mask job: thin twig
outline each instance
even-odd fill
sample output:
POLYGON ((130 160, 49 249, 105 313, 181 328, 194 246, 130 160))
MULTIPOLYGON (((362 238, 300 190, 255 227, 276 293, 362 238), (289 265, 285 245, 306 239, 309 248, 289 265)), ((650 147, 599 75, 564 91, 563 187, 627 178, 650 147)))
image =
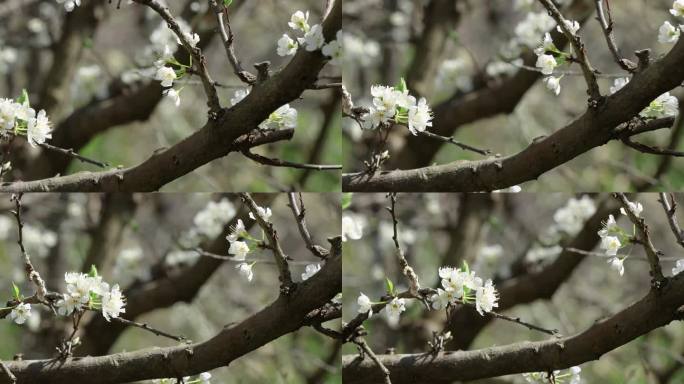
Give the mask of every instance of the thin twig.
POLYGON ((42 302, 45 301, 45 296, 47 295, 47 291, 45 283, 38 272, 36 271, 24 246, 23 239, 23 229, 24 225, 22 219, 21 213, 22 209, 21 199, 23 194, 12 194, 11 199, 15 204, 15 210, 11 212, 14 214, 17 223, 18 231, 18 238, 17 242, 20 248, 23 259, 25 270, 28 280, 33 282, 36 286, 37 289, 36 294, 38 300, 42 302))
POLYGON ((556 22, 572 46, 585 78, 588 88, 588 93, 590 97, 590 105, 594 106, 601 98, 600 89, 598 85, 595 72, 588 58, 584 44, 578 34, 571 33, 566 24, 566 19, 551 0, 539 0, 541 4, 545 7, 549 14, 556 22))
MULTIPOLYGON (((196 252, 199 256, 211 258, 219 260, 240 263, 247 263, 249 264, 253 262, 265 264, 275 264, 275 260, 250 259, 240 260, 236 259, 235 256, 226 255, 222 255, 214 253, 209 252, 201 249, 196 248, 189 250, 196 252)), ((294 265, 308 265, 317 262, 313 261, 291 260, 290 259, 289 264, 294 265)))
POLYGON ((17 383, 17 379, 3 361, 0 361, 0 369, 5 375, 9 381, 9 382, 13 384, 17 383))
POLYGON ((668 148, 662 148, 645 144, 638 142, 634 141, 631 137, 623 137, 621 140, 625 145, 640 152, 649 154, 667 156, 680 157, 684 157, 684 152, 679 151, 668 148))
POLYGON ((659 200, 665 212, 672 232, 677 240, 677 242, 680 246, 684 247, 684 233, 680 227, 676 215, 676 211, 677 203, 673 194, 670 194, 670 201, 668 201, 667 193, 659 193, 659 200))
POLYGON ((248 158, 256 162, 266 165, 278 167, 284 167, 298 169, 306 169, 324 171, 341 170, 343 165, 327 165, 311 164, 297 163, 285 160, 275 158, 271 158, 257 154, 252 152, 248 149, 243 149, 242 154, 248 158))
POLYGON ((250 211, 259 225, 264 231, 269 241, 269 246, 272 251, 279 270, 281 285, 281 293, 288 295, 292 292, 293 284, 287 257, 282 250, 277 233, 272 223, 268 222, 259 210, 257 205, 248 193, 240 193, 240 198, 250 211))
POLYGON ((146 323, 141 323, 122 318, 117 317, 115 318, 111 318, 115 321, 126 325, 140 328, 150 332, 158 336, 164 337, 180 342, 188 340, 183 336, 176 336, 160 330, 151 327, 146 323))
POLYGON ((102 162, 88 158, 77 153, 71 148, 67 149, 62 148, 51 145, 47 143, 43 143, 39 145, 46 149, 57 152, 76 159, 82 162, 91 164, 97 166, 101 168, 106 168, 111 164, 104 162, 102 162))
POLYGON ((640 237, 639 241, 642 245, 649 261, 652 279, 652 286, 657 289, 661 288, 665 279, 662 272, 659 259, 662 253, 656 249, 651 240, 648 227, 643 218, 639 217, 627 198, 624 193, 614 193, 613 197, 621 204, 624 211, 640 233, 640 237))
POLYGON ((223 5, 219 6, 216 0, 211 0, 210 4, 216 16, 219 31, 227 57, 233 69, 236 76, 243 82, 249 85, 253 85, 256 81, 256 76, 244 70, 240 62, 235 53, 234 46, 234 35, 231 27, 227 8, 223 5))
POLYGON ((310 233, 306 224, 305 215, 305 209, 302 198, 302 194, 299 192, 299 206, 296 200, 295 192, 288 193, 289 206, 296 220, 299 232, 305 243, 307 248, 318 258, 324 259, 328 256, 328 251, 314 243, 310 233))
POLYGON ((391 384, 390 373, 389 371, 378 358, 364 339, 359 337, 353 341, 363 352, 366 355, 375 363, 382 372, 384 376, 384 384, 391 384))
POLYGON ((631 73, 635 72, 637 66, 632 62, 622 57, 619 52, 613 33, 614 29, 614 25, 610 8, 609 0, 595 0, 597 13, 597 18, 600 24, 610 51, 612 54, 617 64, 623 69, 631 73), (606 6, 604 11, 604 1, 606 6), (608 17, 606 20, 606 13, 608 17))
POLYGON ((464 150, 470 151, 486 156, 492 154, 491 150, 487 149, 480 149, 464 143, 455 140, 454 138, 450 137, 441 136, 428 131, 419 131, 418 135, 441 141, 455 145, 459 147, 464 150))
POLYGON ((420 285, 418 278, 413 269, 409 264, 400 245, 397 226, 398 226, 398 221, 396 215, 396 193, 389 193, 390 205, 387 209, 391 215, 393 227, 393 239, 400 268, 402 272, 409 282, 409 292, 414 295, 418 295, 420 289, 420 285))

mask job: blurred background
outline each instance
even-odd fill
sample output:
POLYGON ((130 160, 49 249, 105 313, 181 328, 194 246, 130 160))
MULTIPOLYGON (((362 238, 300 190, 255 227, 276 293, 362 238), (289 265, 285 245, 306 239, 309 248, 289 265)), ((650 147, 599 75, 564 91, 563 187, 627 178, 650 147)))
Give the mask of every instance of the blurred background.
MULTIPOLYGON (((171 301, 171 305, 154 305, 135 320, 175 335, 182 335, 195 342, 206 341, 228 325, 239 322, 271 303, 279 294, 278 274, 271 252, 262 250, 251 251, 246 259, 258 261, 253 268, 254 278, 250 283, 236 270, 234 261, 219 261, 187 250, 197 246, 226 256, 228 244, 225 238, 230 220, 240 216, 248 227, 252 223, 236 195, 182 194, 105 195, 90 194, 28 194, 23 197, 24 241, 35 267, 47 282, 48 290, 64 292, 64 272, 86 270, 94 263, 106 282, 120 285, 126 296, 149 288, 166 279, 174 279, 178 297, 156 298, 171 301), (197 292, 191 292, 192 283, 183 280, 183 276, 195 281, 197 273, 207 278, 197 292)), ((233 362, 227 367, 211 371, 213 383, 340 383, 338 358, 339 345, 308 326, 284 336, 233 362)), ((8 319, 0 320, 0 360, 10 360, 19 354, 25 359, 43 359, 57 356, 56 348, 72 328, 70 319, 55 316, 44 306, 34 305, 30 319, 21 327, 8 319)), ((137 328, 128 328, 120 334, 110 335, 118 324, 105 322, 99 313, 91 318, 84 317, 80 335, 83 344, 74 350, 75 355, 94 355, 136 350, 156 346, 172 346, 178 343, 137 328)), ((33 286, 27 282, 18 245, 16 223, 9 210, 15 208, 8 195, 0 195, 0 289, 4 302, 12 298, 12 282, 16 283, 27 297, 33 293, 33 286)), ((291 271, 295 281, 300 281, 306 265, 319 262, 308 250, 302 240, 285 195, 257 195, 252 196, 260 206, 272 208, 273 221, 285 253, 292 258, 291 271)), ((308 226, 315 243, 328 247, 327 238, 340 234, 339 194, 303 194, 308 226)), ((255 226, 250 231, 251 236, 261 239, 261 230, 255 226)), ((325 324, 328 328, 339 329, 339 319, 325 324)))
MULTIPOLYGON (((17 98, 24 87, 29 91, 33 107, 46 108, 55 127, 78 112, 81 116, 111 108, 95 126, 72 118, 70 125, 80 124, 76 130, 89 133, 86 138, 68 137, 63 146, 80 148, 83 155, 124 167, 136 165, 150 157, 155 150, 172 146, 204 125, 207 119, 206 97, 197 76, 177 81, 181 86, 181 106, 177 108, 170 100, 161 97, 161 89, 153 78, 155 61, 167 30, 158 14, 143 6, 123 1, 120 9, 108 2, 85 0, 68 15, 63 5, 51 0, 11 0, 0 4, 0 97, 17 98), (67 18, 71 20, 69 28, 78 30, 70 44, 76 45, 72 59, 53 57, 53 48, 57 46, 67 18), (57 99, 40 98, 48 84, 54 84, 57 73, 64 84, 57 87, 57 99)), ((164 187, 164 191, 278 191, 295 187, 300 190, 325 192, 339 190, 339 171, 308 171, 263 166, 236 153, 215 161, 164 187)), ((273 71, 287 65, 289 58, 276 55, 277 41, 284 33, 292 34, 287 22, 296 10, 310 11, 310 24, 320 23, 325 1, 313 0, 276 1, 270 0, 255 1, 235 0, 230 7, 230 22, 235 35, 234 47, 246 70, 256 73, 253 63, 269 60, 273 71)), ((298 123, 293 140, 271 144, 255 149, 256 153, 302 163, 341 164, 339 98, 335 89, 308 91, 290 105, 298 110, 298 123)), ((233 73, 218 34, 214 32, 217 21, 206 0, 166 0, 173 15, 185 21, 201 38, 200 44, 207 59, 210 74, 221 86, 218 91, 222 106, 231 106, 230 100, 243 85, 233 73)), ((6 151, 10 151, 15 177, 24 179, 51 176, 56 169, 44 170, 53 162, 38 155, 38 150, 27 146, 24 140, 16 139, 6 151)), ((71 161, 61 173, 72 173, 84 170, 98 170, 94 166, 71 161)), ((340 77, 340 68, 329 64, 320 75, 340 77)))
MULTIPOLYGON (((443 266, 461 266, 464 261, 483 279, 492 279, 501 296, 497 311, 549 329, 558 329, 563 336, 576 334, 591 326, 597 320, 611 316, 647 294, 650 288, 649 268, 641 246, 627 246, 618 252, 626 257, 623 277, 607 263, 608 257, 599 249, 597 231, 612 212, 621 227, 632 234, 632 225, 628 218, 619 214, 616 202, 609 194, 580 196, 559 193, 539 194, 512 194, 398 194, 396 206, 399 238, 409 263, 417 274, 423 287, 440 288, 438 269, 443 266), (572 246, 591 253, 587 255, 566 250, 572 246), (566 277, 557 281, 553 275, 566 277)), ((343 212, 343 221, 356 223, 342 228, 356 238, 361 228, 362 236, 358 240, 348 237, 343 249, 343 273, 344 321, 349 321, 357 315, 357 298, 361 291, 376 303, 386 293, 385 278, 390 278, 399 293, 407 290, 407 282, 398 267, 392 235, 392 218, 385 208, 390 203, 384 194, 354 194, 351 205, 343 212)), ((581 364, 583 383, 635 383, 671 384, 684 382, 684 330, 679 323, 673 322, 602 356, 599 360, 581 364)), ((432 333, 445 331, 446 311, 427 311, 421 302, 407 299, 406 308, 398 324, 390 324, 383 311, 363 323, 369 334, 366 338, 375 353, 422 353, 428 351, 432 333)), ((452 340, 447 349, 476 349, 526 341, 546 340, 549 336, 503 320, 485 321, 473 308, 464 308, 453 315, 452 340)), ((630 200, 642 203, 644 208, 642 215, 648 223, 655 247, 665 253, 661 262, 665 276, 671 276, 676 259, 681 259, 681 249, 669 228, 666 216, 655 192, 628 196, 630 200)), ((526 383, 520 374, 478 381, 482 383, 526 383)), ((353 345, 344 345, 343 354, 357 354, 353 345)), ((681 203, 684 196, 676 194, 675 199, 681 203)))
MULTIPOLYGON (((471 101, 484 86, 496 87, 525 69, 510 65, 520 56, 520 48, 510 43, 516 35, 516 28, 532 12, 541 12, 540 2, 503 0, 473 1, 347 0, 344 7, 345 61, 343 68, 345 84, 357 105, 371 105, 370 88, 373 84, 396 85, 403 76, 412 91, 426 97, 433 108, 449 100, 456 106, 471 101), (428 50, 416 51, 426 29, 433 37, 428 50), (447 4, 435 6, 437 14, 425 15, 431 3, 447 4), (434 22, 426 26, 423 21, 428 17, 434 22)), ((517 153, 529 145, 535 138, 553 133, 582 114, 587 106, 586 84, 581 76, 564 76, 561 81, 562 91, 558 97, 548 90, 539 78, 511 111, 482 118, 470 118, 510 102, 505 90, 493 94, 489 101, 466 111, 454 121, 456 140, 506 156, 517 153)), ((634 191, 645 183, 654 190, 676 190, 684 187, 684 175, 679 158, 672 158, 664 173, 659 171, 663 158, 638 152, 617 141, 592 150, 522 186, 525 191, 634 191)), ((624 56, 634 61, 633 51, 650 48, 654 59, 666 53, 673 45, 658 43, 658 30, 664 21, 680 24, 668 11, 672 6, 673 0, 631 0, 627 1, 610 1, 617 44, 624 56)), ((427 152, 433 156, 417 158, 431 142, 427 139, 411 137, 405 127, 395 127, 386 142, 391 158, 384 169, 407 169, 462 160, 480 160, 482 156, 448 145, 427 152)), ((588 17, 580 31, 592 64, 604 74, 598 82, 603 94, 608 94, 616 75, 625 76, 625 72, 618 67, 608 49, 594 10, 594 1, 566 0, 565 5, 585 4, 574 9, 589 9, 588 17)), ((363 161, 370 158, 369 152, 379 140, 373 131, 364 131, 350 118, 343 119, 345 162, 345 172, 364 171, 363 161)), ((645 143, 665 147, 670 143, 681 149, 678 138, 674 140, 667 129, 638 137, 645 143)), ((562 66, 561 70, 579 72, 579 66, 562 66)), ((672 93, 680 99, 684 94, 678 89, 672 93)), ((512 88, 523 89, 519 80, 512 88)), ((540 41, 543 32, 534 38, 540 41)))

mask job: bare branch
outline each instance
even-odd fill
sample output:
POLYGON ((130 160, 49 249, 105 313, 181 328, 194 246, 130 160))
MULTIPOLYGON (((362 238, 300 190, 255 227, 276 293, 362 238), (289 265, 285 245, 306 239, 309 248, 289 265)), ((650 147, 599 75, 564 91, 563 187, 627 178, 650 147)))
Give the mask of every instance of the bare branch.
POLYGON ((296 200, 295 192, 288 193, 289 206, 297 223, 299 232, 307 247, 316 257, 323 259, 327 257, 329 252, 322 247, 315 244, 313 241, 306 224, 305 217, 305 209, 301 193, 299 193, 299 206, 296 200))
POLYGON ((666 215, 672 232, 677 240, 677 242, 680 246, 684 247, 684 233, 680 227, 676 215, 676 211, 677 203, 674 194, 670 194, 670 201, 668 201, 667 193, 659 193, 659 200, 664 210, 666 215))
POLYGON ((97 166, 101 168, 105 168, 109 166, 109 163, 99 161, 88 158, 77 153, 71 148, 67 149, 62 148, 51 145, 47 143, 40 144, 41 147, 52 151, 57 152, 69 157, 74 158, 82 162, 92 164, 97 166))
POLYGON ((285 160, 275 158, 271 158, 257 154, 253 153, 249 149, 245 149, 241 151, 243 155, 256 162, 266 165, 278 167, 284 167, 298 169, 306 169, 324 171, 328 171, 341 170, 343 165, 329 165, 309 164, 297 163, 285 160))
POLYGON ((234 35, 230 24, 228 10, 223 4, 219 6, 216 0, 211 0, 210 4, 216 16, 218 27, 226 54, 236 76, 243 82, 249 85, 253 85, 256 81, 256 76, 244 70, 240 62, 235 53, 234 46, 234 35))
POLYGON ((631 73, 635 72, 637 68, 636 64, 622 57, 616 44, 613 32, 614 24, 610 8, 610 4, 608 0, 595 0, 597 13, 597 18, 599 21, 609 49, 618 65, 623 69, 631 73), (608 19, 605 18, 607 13, 608 19), (606 6, 604 10, 604 2, 606 6))

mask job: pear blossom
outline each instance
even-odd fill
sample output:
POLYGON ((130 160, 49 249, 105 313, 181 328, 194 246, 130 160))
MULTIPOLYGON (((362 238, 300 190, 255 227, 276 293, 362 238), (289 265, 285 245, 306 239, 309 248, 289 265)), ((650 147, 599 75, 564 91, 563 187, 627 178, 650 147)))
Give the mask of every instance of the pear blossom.
POLYGON ((650 103, 650 105, 641 112, 641 115, 645 117, 655 118, 659 118, 677 115, 678 111, 678 99, 670 94, 669 92, 666 92, 650 103))
POLYGON ((609 258, 608 263, 612 269, 616 270, 620 275, 621 276, 623 276, 624 272, 624 262, 625 258, 621 258, 617 256, 616 256, 609 258))
POLYGON ((289 106, 289 104, 285 104, 270 114, 268 118, 260 124, 259 123, 259 128, 264 130, 271 129, 291 129, 296 128, 297 124, 297 119, 298 113, 296 109, 289 106))
POLYGON ((614 236, 606 236, 601 239, 600 247, 605 251, 606 255, 615 256, 622 245, 618 237, 614 236))
POLYGON ((325 40, 322 27, 320 24, 316 24, 309 29, 305 34, 303 38, 298 39, 300 44, 304 45, 306 50, 311 52, 320 49, 325 44, 325 40))
POLYGON ((540 68, 542 74, 547 75, 551 75, 558 64, 554 56, 546 54, 543 54, 538 56, 536 63, 536 67, 540 68))
POLYGON ((27 137, 30 144, 34 147, 41 144, 45 143, 46 140, 52 138, 49 119, 47 118, 45 110, 42 110, 34 117, 29 118, 27 125, 27 137))
POLYGON ((173 102, 176 107, 179 107, 181 102, 179 92, 172 88, 170 88, 163 91, 163 95, 173 102))
POLYGON ((373 312, 372 311, 372 303, 368 297, 369 296, 367 296, 361 292, 358 298, 357 299, 357 303, 359 307, 356 311, 361 314, 366 313, 367 313, 368 317, 372 316, 373 312))
POLYGON ((246 232, 246 229, 244 224, 242 220, 238 218, 236 225, 233 227, 231 227, 231 232, 230 234, 226 236, 226 238, 229 242, 233 242, 235 241, 246 232))
POLYGON ((672 9, 670 9, 670 13, 675 16, 678 17, 684 17, 684 0, 676 0, 673 4, 672 9))
POLYGON ((547 89, 554 93, 557 97, 560 94, 561 88, 560 82, 561 78, 562 77, 560 77, 549 76, 544 78, 544 83, 547 89))
POLYGON ((299 46, 297 42, 288 35, 283 33, 283 36, 278 40, 277 45, 277 54, 280 56, 290 56, 295 54, 299 46))
POLYGON ((238 271, 240 275, 247 279, 248 282, 251 282, 253 279, 253 269, 254 263, 240 263, 235 266, 235 267, 238 271))
POLYGON ((446 308, 450 304, 454 304, 460 297, 454 290, 450 288, 445 289, 437 288, 437 294, 434 294, 429 298, 432 303, 432 307, 436 310, 440 310, 446 308))
POLYGON ((394 297, 387 305, 386 310, 387 317, 392 320, 397 320, 401 313, 406 310, 405 305, 405 299, 401 298, 394 297))
POLYGON ((328 43, 322 47, 321 51, 323 55, 330 57, 330 63, 334 65, 339 65, 341 62, 343 53, 342 44, 342 32, 341 30, 337 32, 336 39, 328 43))
POLYGON ((0 99, 0 127, 4 130, 10 131, 14 129, 16 119, 16 115, 17 105, 13 100, 9 99, 0 99))
POLYGON ((125 313, 125 308, 124 310, 125 303, 121 292, 117 283, 112 287, 111 291, 103 294, 101 299, 102 313, 104 318, 109 322, 111 318, 118 318, 121 313, 125 313))
POLYGON ((68 295, 63 295, 63 298, 58 300, 56 304, 57 310, 60 315, 64 316, 68 316, 75 311, 81 309, 83 304, 79 296, 70 295, 66 294, 68 295))
MULTIPOLYGON (((573 35, 575 35, 580 28, 580 24, 576 21, 572 20, 565 20, 564 23, 567 30, 573 35)), ((563 33, 562 29, 559 25, 557 28, 558 32, 559 32, 563 33)))
POLYGON ((24 324, 31 315, 31 304, 27 303, 20 303, 13 308, 9 315, 10 319, 14 321, 17 324, 24 324))
MULTIPOLYGON (((262 208, 264 207, 258 206, 257 205, 256 209, 258 213, 264 220, 268 221, 272 215, 272 211, 271 211, 270 207, 262 208)), ((250 211, 249 216, 252 220, 256 220, 256 219, 252 212, 251 213, 250 211)))
POLYGON ((249 253, 250 249, 246 242, 240 241, 235 241, 230 243, 230 246, 228 252, 235 257, 235 260, 245 260, 246 255, 249 253))
POLYGON ((356 215, 347 214, 343 214, 342 219, 342 241, 345 242, 349 239, 353 240, 357 240, 361 238, 363 234, 364 221, 356 215))
POLYGON ((177 79, 176 73, 173 69, 169 67, 163 66, 158 69, 154 78, 162 83, 160 84, 164 87, 170 87, 173 85, 173 81, 177 79))
POLYGON ((480 315, 484 316, 484 312, 490 312, 494 307, 498 307, 498 299, 496 290, 491 279, 488 279, 484 285, 477 288, 476 293, 476 309, 480 315))
POLYGON ((684 271, 684 259, 681 259, 676 261, 675 267, 672 268, 672 274, 675 275, 676 275, 684 271))
POLYGON ((598 232, 599 237, 603 238, 620 231, 620 227, 618 226, 614 217, 611 213, 608 219, 604 224, 603 226, 598 232))
MULTIPOLYGON (((630 210, 634 212, 637 217, 639 217, 643 210, 643 207, 641 203, 628 201, 627 204, 629 206, 630 210)), ((627 216, 627 213, 624 208, 620 208, 620 213, 623 215, 627 216)))
POLYGON ((623 88, 630 80, 629 78, 618 78, 614 80, 614 83, 612 87, 610 87, 610 91, 611 95, 617 92, 623 88))
POLYGON ((291 20, 287 23, 292 29, 296 30, 300 30, 306 33, 310 28, 308 22, 309 15, 309 11, 303 12, 298 10, 291 16, 291 20))
POLYGON ((541 46, 540 46, 534 50, 535 54, 539 55, 538 56, 543 54, 548 51, 555 49, 555 46, 552 39, 551 35, 547 32, 544 36, 541 46))
POLYGON ((419 132, 425 131, 428 126, 432 126, 432 119, 430 107, 428 106, 425 98, 421 98, 416 105, 409 108, 408 119, 408 127, 411 133, 415 135, 419 132))
POLYGON ((317 273, 321 269, 321 265, 318 263, 314 264, 310 264, 306 265, 305 270, 305 272, 301 274, 302 281, 305 281, 317 273))
POLYGON ((680 37, 681 27, 676 27, 672 25, 669 21, 665 21, 659 29, 658 39, 659 43, 668 44, 676 43, 680 37))

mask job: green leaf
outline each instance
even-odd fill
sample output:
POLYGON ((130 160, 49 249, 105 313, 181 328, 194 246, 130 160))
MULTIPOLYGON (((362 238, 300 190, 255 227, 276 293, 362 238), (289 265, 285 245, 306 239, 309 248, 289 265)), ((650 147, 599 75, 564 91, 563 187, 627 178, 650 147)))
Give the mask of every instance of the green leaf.
POLYGON ((407 90, 407 86, 404 78, 402 77, 400 80, 399 84, 396 87, 396 89, 402 92, 408 91, 407 90))
POLYGON ((93 277, 97 277, 98 275, 98 273, 97 269, 95 265, 91 265, 90 272, 89 270, 88 276, 93 277))
POLYGON ((223 0, 223 4, 225 7, 229 7, 232 4, 233 0, 223 0))
POLYGON ((29 96, 27 91, 25 90, 27 89, 22 89, 22 91, 21 96, 17 99, 17 103, 22 104, 22 105, 25 104, 30 105, 29 96))
POLYGON ((342 210, 346 209, 351 205, 352 201, 353 193, 343 193, 342 196, 341 204, 342 206, 342 210))
POLYGON ((13 282, 12 281, 13 297, 18 301, 20 301, 20 290, 18 286, 13 282))
POLYGON ((386 288, 389 295, 394 296, 394 285, 392 281, 388 278, 386 277, 385 281, 386 285, 386 288))
POLYGON ((469 265, 468 265, 467 261, 464 260, 463 263, 464 270, 466 273, 470 273, 469 269, 469 265))

